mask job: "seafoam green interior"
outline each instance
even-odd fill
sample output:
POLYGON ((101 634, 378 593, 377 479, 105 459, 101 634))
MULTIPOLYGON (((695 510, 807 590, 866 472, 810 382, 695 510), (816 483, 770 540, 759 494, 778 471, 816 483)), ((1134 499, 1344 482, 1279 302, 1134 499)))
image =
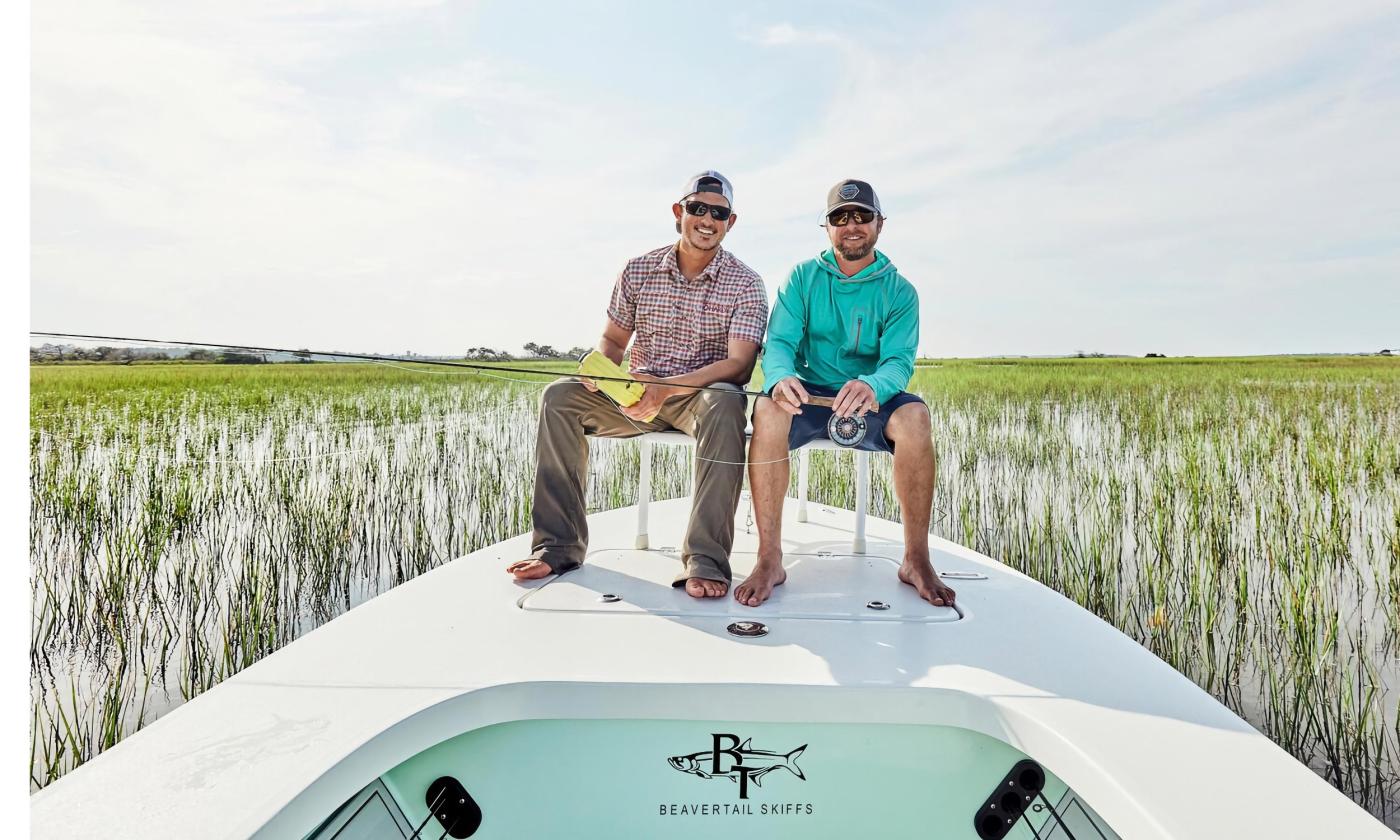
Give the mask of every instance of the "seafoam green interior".
MULTIPOLYGON (((423 794, 442 775, 457 777, 481 807, 484 818, 476 838, 562 837, 767 838, 887 837, 976 838, 974 815, 1013 765, 1027 756, 1011 746, 980 733, 948 726, 724 722, 672 720, 529 720, 490 726, 452 738, 393 768, 381 778, 415 827, 428 816, 423 794), (674 768, 668 758, 702 753, 697 766, 711 772, 716 733, 723 749, 748 742, 743 761, 756 768, 788 762, 782 757, 805 745, 795 762, 806 779, 780 766, 768 772, 742 797, 732 755, 723 755, 719 767, 730 774, 706 778, 674 768)), ((1047 769, 1046 799, 1058 805, 1069 800, 1065 785, 1047 769)), ((1043 810, 1031 820, 1042 836, 1065 836, 1043 810)), ((1032 840, 1032 830, 1023 819, 1007 837, 1032 840)), ((442 828, 430 823, 423 836, 438 837, 442 828)))

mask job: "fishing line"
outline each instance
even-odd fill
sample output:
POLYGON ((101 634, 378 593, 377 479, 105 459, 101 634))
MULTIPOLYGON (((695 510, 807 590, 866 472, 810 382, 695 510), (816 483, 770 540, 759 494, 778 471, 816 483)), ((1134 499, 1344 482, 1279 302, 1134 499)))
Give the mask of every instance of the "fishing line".
POLYGON ((258 458, 200 459, 196 458, 177 460, 176 464, 223 464, 236 463, 244 466, 255 467, 267 464, 314 460, 377 451, 384 447, 381 445, 355 449, 341 450, 309 455, 272 458, 258 458))
MULTIPOLYGON (((325 356, 375 362, 396 362, 469 369, 486 372, 518 373, 527 375, 574 376, 576 372, 550 371, 501 365, 419 358, 398 358, 367 354, 302 350, 244 345, 78 334, 30 330, 29 335, 39 337, 97 341, 129 342, 170 346, 181 346, 265 353, 277 353, 302 358, 313 356, 325 356)), ((701 391, 715 391, 725 393, 736 393, 733 389, 704 385, 689 385, 674 383, 663 383, 670 387, 701 391)), ((590 375, 590 379, 628 384, 652 384, 647 381, 633 378, 590 375)), ((744 396, 769 397, 765 392, 738 390, 744 396)))
MULTIPOLYGON (((97 341, 130 342, 150 344, 188 346, 217 349, 278 353, 299 357, 322 356, 357 359, 412 371, 416 369, 403 366, 402 362, 470 369, 483 375, 515 382, 546 387, 552 383, 538 383, 534 380, 516 380, 491 374, 495 372, 519 373, 529 375, 574 376, 565 372, 536 370, 499 365, 488 365, 428 359, 399 359, 367 354, 316 351, 213 343, 65 333, 45 331, 30 331, 30 336, 97 341)), ((771 397, 763 392, 719 387, 665 383, 670 387, 756 397, 771 397)), ((788 457, 762 462, 733 462, 697 457, 698 460, 727 465, 747 466, 751 463, 767 464, 788 461, 788 457)), ((647 381, 630 378, 602 376, 589 376, 593 380, 647 385, 647 381)), ((623 417, 641 434, 647 433, 623 413, 623 417)), ((419 370, 420 373, 438 373, 442 375, 475 375, 419 370)), ((613 400, 620 413, 622 408, 613 400)))
MULTIPOLYGON (((746 462, 734 462, 716 459, 703 458, 696 454, 694 460, 725 465, 734 465, 743 466, 776 464, 791 460, 791 451, 787 456, 777 459, 761 461, 751 461, 746 458, 746 462)), ((650 433, 640 428, 626 413, 621 411, 622 407, 608 395, 604 394, 615 407, 617 407, 623 418, 641 434, 650 433)), ((939 514, 936 518, 931 518, 931 523, 940 523, 947 518, 948 512, 933 505, 931 509, 939 514)), ((843 447, 844 450, 851 447, 843 447)))
MULTIPOLYGON (((717 459, 703 458, 697 454, 693 455, 695 460, 724 465, 748 466, 753 464, 764 465, 784 462, 792 460, 789 455, 779 459, 757 462, 752 462, 747 459, 743 462, 735 462, 717 459)), ((599 390, 618 410, 622 417, 641 435, 651 433, 647 430, 641 429, 623 410, 621 405, 609 395, 599 390)), ((741 391, 736 392, 722 389, 729 393, 745 393, 741 391)), ((660 432, 669 430, 656 430, 660 432)), ((673 426, 671 430, 676 430, 673 426)))
MULTIPOLYGON (((236 464, 250 467, 279 463, 315 460, 373 452, 385 449, 393 440, 367 446, 303 455, 271 457, 205 458, 171 456, 167 463, 174 466, 195 465, 236 464)), ((445 427, 454 419, 478 417, 478 412, 457 412, 439 418, 375 425, 366 421, 355 421, 343 424, 309 425, 310 430, 317 434, 333 435, 337 432, 366 432, 376 434, 408 429, 420 429, 429 431, 445 427)), ((71 451, 90 450, 96 447, 114 448, 104 441, 86 440, 73 436, 57 434, 50 430, 40 428, 31 431, 41 437, 37 445, 48 444, 52 446, 63 443, 71 451)), ((170 446, 174 441, 160 441, 170 446)), ((304 420, 308 424, 314 424, 315 420, 304 420)))
MULTIPOLYGON (((347 455, 352 455, 376 451, 385 448, 384 443, 365 447, 338 450, 306 455, 271 457, 213 458, 183 457, 172 456, 162 465, 171 466, 238 464, 247 467, 260 467, 268 464, 325 459, 347 455)), ((45 432, 40 432, 48 438, 48 442, 69 444, 70 451, 75 451, 79 448, 71 445, 77 440, 45 432)), ((153 459, 138 459, 137 463, 149 463, 153 460, 158 464, 162 464, 158 457, 153 459)))
MULTIPOLYGON (((377 451, 386 448, 387 442, 364 447, 315 454, 269 458, 223 458, 209 459, 188 457, 170 459, 174 466, 236 464, 247 467, 263 466, 268 464, 318 460, 377 451)), ((317 433, 342 431, 379 433, 404 429, 443 427, 453 420, 477 416, 477 412, 457 412, 440 417, 417 421, 408 421, 377 425, 368 420, 350 421, 346 423, 312 427, 317 433)), ((40 435, 40 444, 66 444, 70 450, 77 450, 78 437, 56 434, 50 429, 31 429, 31 433, 40 435)), ((736 462, 701 457, 696 454, 694 460, 725 465, 749 466, 773 464, 791 460, 791 455, 773 460, 736 462)), ((642 435, 650 433, 640 427, 621 410, 621 406, 609 398, 628 423, 642 435)), ((931 521, 939 523, 947 518, 948 512, 934 505, 933 510, 940 514, 931 521)), ((97 442, 85 439, 83 448, 90 449, 97 442)), ((508 380, 534 385, 540 384, 522 380, 508 380)), ((45 417, 64 417, 60 413, 45 417)))
POLYGON ((480 376, 508 382, 525 384, 537 388, 544 388, 553 383, 543 383, 533 380, 527 380, 501 376, 479 371, 465 372, 423 370, 392 362, 384 361, 373 362, 380 365, 426 375, 467 376, 480 376))
MULTIPOLYGON (((415 364, 462 368, 483 372, 486 376, 501 372, 531 375, 569 376, 578 374, 507 366, 418 358, 402 359, 369 354, 299 350, 256 346, 66 333, 43 331, 29 331, 30 336, 96 341, 130 342, 168 346, 174 345, 265 353, 275 353, 308 359, 312 356, 326 356, 374 362, 407 362, 415 364)), ((834 412, 828 423, 829 437, 840 446, 853 447, 865 436, 866 420, 860 415, 838 416, 834 412)), ((708 385, 694 385, 664 382, 665 386, 670 388, 740 394, 746 397, 777 399, 769 393, 708 385)), ((647 385, 649 380, 589 373, 587 378, 595 381, 647 385)), ((819 396, 810 399, 813 404, 831 407, 835 398, 819 396)))
MULTIPOLYGON (((535 380, 513 380, 498 376, 500 372, 540 376, 577 376, 572 373, 434 359, 407 359, 355 353, 317 351, 257 346, 111 336, 43 331, 29 331, 30 336, 93 341, 129 342, 170 346, 174 345, 229 350, 240 350, 289 355, 300 358, 319 356, 354 359, 382 364, 393 367, 402 367, 402 363, 471 369, 489 377, 531 384, 535 384, 535 380)), ((667 382, 667 387, 699 391, 708 391, 749 397, 776 399, 766 392, 706 385, 692 385, 667 382)), ((590 375, 591 380, 647 385, 649 381, 626 377, 590 375)), ((732 462, 705 458, 699 460, 726 465, 748 466, 752 464, 760 465, 790 461, 790 456, 763 462, 732 462)), ((860 437, 864 436, 864 419, 857 416, 848 420, 861 426, 860 437)), ((624 414, 624 418, 640 433, 646 433, 624 414)), ((832 438, 840 444, 846 437, 834 434, 832 438)))

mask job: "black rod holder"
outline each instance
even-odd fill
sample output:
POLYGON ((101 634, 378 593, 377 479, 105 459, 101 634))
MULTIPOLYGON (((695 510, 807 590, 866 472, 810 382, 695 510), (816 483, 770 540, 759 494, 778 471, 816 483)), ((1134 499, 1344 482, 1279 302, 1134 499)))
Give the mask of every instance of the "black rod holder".
POLYGON ((432 814, 452 838, 469 838, 479 829, 483 819, 480 807, 457 779, 449 776, 443 776, 434 781, 428 788, 425 794, 425 802, 431 810, 432 814))

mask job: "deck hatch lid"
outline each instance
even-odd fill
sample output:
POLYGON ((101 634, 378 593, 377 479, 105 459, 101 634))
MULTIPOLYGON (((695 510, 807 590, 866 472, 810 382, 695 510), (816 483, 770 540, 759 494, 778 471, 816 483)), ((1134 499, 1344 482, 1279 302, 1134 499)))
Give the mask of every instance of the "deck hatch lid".
MULTIPOLYGON (((717 599, 693 599, 671 584, 681 566, 678 551, 670 547, 658 549, 601 549, 590 552, 583 566, 552 579, 522 596, 518 606, 528 611, 573 612, 604 614, 726 618, 732 620, 812 619, 869 622, 941 623, 960 620, 957 609, 930 605, 896 577, 899 559, 878 555, 851 555, 824 551, 788 554, 785 563, 788 579, 768 602, 756 608, 741 606, 730 595, 717 599)), ((742 581, 757 560, 752 552, 736 552, 732 559, 736 581, 742 581)))

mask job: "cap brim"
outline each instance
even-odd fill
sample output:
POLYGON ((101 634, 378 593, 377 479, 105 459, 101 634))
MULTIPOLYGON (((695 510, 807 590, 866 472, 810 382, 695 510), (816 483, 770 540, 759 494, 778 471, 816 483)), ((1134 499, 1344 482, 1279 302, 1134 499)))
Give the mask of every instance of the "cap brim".
POLYGON ((881 213, 878 209, 868 204, 854 201, 848 201, 839 203, 828 208, 826 215, 843 208, 848 207, 855 207, 868 210, 877 214, 881 213))
POLYGON ((717 196, 724 199, 732 207, 733 201, 730 196, 719 190, 702 189, 691 192, 679 197, 678 202, 683 202, 695 196, 706 195, 710 195, 717 196))

